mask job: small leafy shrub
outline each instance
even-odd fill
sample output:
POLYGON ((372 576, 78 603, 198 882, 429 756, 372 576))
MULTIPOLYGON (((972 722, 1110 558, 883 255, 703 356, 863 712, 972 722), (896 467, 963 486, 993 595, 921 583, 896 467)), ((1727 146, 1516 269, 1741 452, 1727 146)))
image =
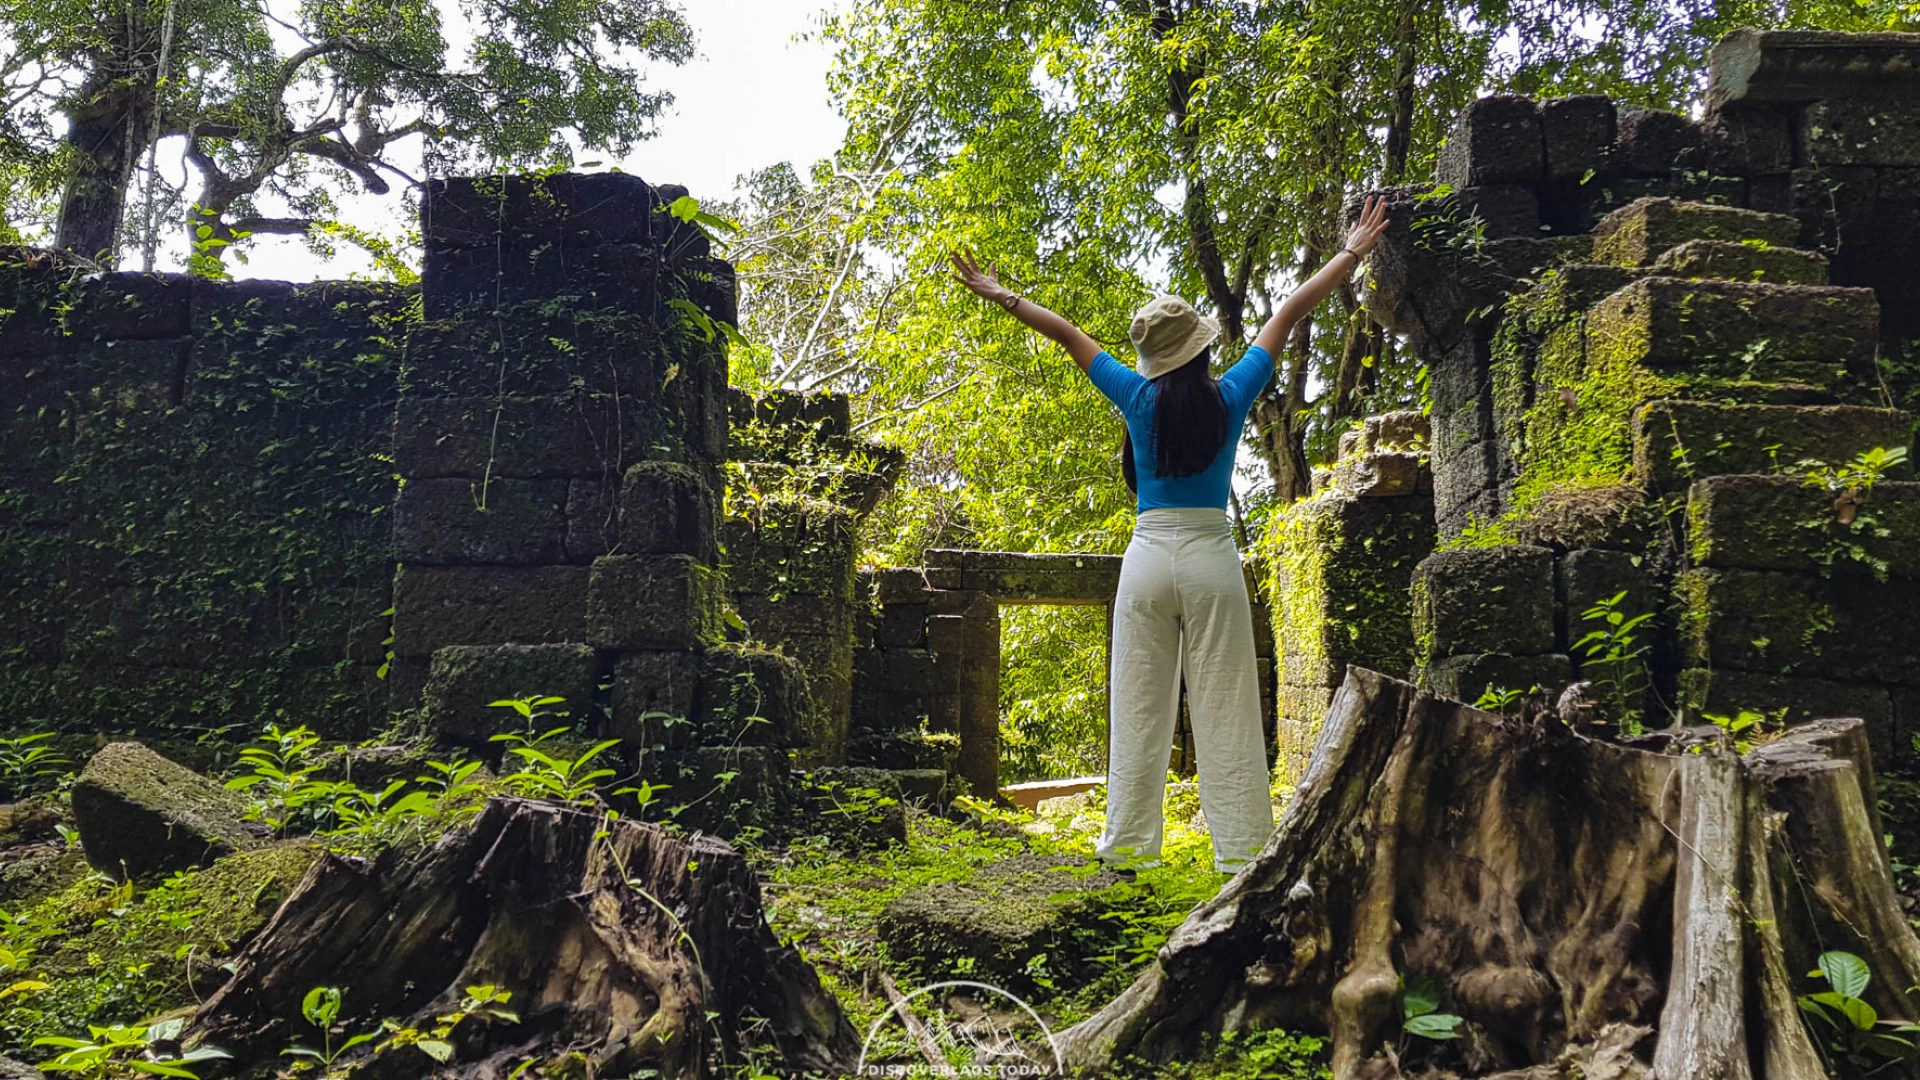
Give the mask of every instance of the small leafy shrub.
POLYGON ((244 792, 249 800, 247 818, 265 823, 282 836, 298 825, 306 826, 309 831, 322 825, 330 815, 334 798, 344 789, 341 783, 315 779, 321 768, 318 752, 320 737, 304 726, 287 729, 269 723, 259 743, 240 751, 240 765, 248 771, 225 782, 227 789, 244 792))
POLYGON ((47 790, 71 768, 71 762, 45 742, 53 738, 53 732, 43 732, 14 737, 0 737, 0 799, 18 799, 47 790))
POLYGON ((1638 628, 1652 618, 1652 613, 1630 615, 1619 609, 1627 594, 1624 590, 1582 611, 1582 618, 1586 623, 1598 623, 1572 646, 1585 654, 1583 667, 1592 673, 1595 686, 1612 713, 1622 735, 1640 734, 1644 713, 1644 701, 1651 684, 1644 660, 1651 647, 1637 632, 1638 628))
POLYGON ((526 722, 526 730, 522 732, 495 734, 490 741, 507 744, 507 752, 521 761, 520 768, 502 778, 504 785, 515 794, 526 798, 545 799, 574 804, 593 805, 598 803, 598 787, 618 774, 613 768, 591 768, 594 760, 620 744, 620 740, 607 740, 594 744, 575 757, 568 758, 541 746, 571 732, 570 724, 535 733, 536 724, 549 715, 544 707, 565 702, 561 697, 535 695, 524 698, 494 701, 489 706, 513 709, 526 722))
POLYGON ((33 1045, 62 1050, 53 1060, 38 1065, 42 1072, 65 1072, 99 1080, 117 1080, 128 1077, 153 1076, 198 1080, 197 1074, 184 1066, 231 1056, 217 1048, 201 1047, 176 1055, 164 1049, 164 1044, 175 1044, 186 1022, 181 1017, 149 1025, 89 1026, 86 1039, 52 1036, 35 1039, 33 1045))
POLYGON ((1833 1075, 1843 1078, 1865 1077, 1883 1072, 1894 1060, 1920 1058, 1920 1046, 1913 1037, 1920 1034, 1920 1025, 1881 1020, 1876 1009, 1862 998, 1872 980, 1868 964, 1858 956, 1844 951, 1827 951, 1820 955, 1819 965, 1808 977, 1825 978, 1829 990, 1799 997, 1798 1004, 1813 1030, 1815 1044, 1833 1075))
MULTIPOLYGON (((1406 1038, 1416 1037, 1440 1041, 1458 1039, 1462 1017, 1455 1014, 1438 1012, 1441 1001, 1438 986, 1428 979, 1417 979, 1404 982, 1401 995, 1402 1031, 1406 1038)), ((1403 1053, 1407 1044, 1403 1039, 1402 1048, 1403 1053)))
POLYGON ((321 1071, 323 1080, 335 1080, 349 1076, 349 1071, 340 1066, 340 1059, 356 1047, 371 1042, 379 1037, 377 1033, 363 1033, 346 1038, 336 1047, 333 1043, 334 1026, 338 1018, 343 998, 340 989, 329 987, 314 987, 304 997, 301 1008, 303 1017, 321 1033, 322 1049, 318 1051, 296 1045, 283 1051, 283 1055, 306 1059, 317 1064, 321 1071))
POLYGON ((1732 716, 1720 714, 1702 714, 1702 718, 1721 730, 1736 753, 1746 754, 1759 742, 1783 729, 1785 725, 1785 709, 1769 714, 1742 709, 1732 716))

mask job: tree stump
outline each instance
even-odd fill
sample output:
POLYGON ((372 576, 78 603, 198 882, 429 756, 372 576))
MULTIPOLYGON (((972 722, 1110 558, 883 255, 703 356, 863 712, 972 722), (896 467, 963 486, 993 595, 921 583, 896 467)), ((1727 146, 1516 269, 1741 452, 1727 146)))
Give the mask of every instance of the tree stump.
POLYGON ((443 1064, 410 1047, 387 1051, 368 1063, 361 1075, 489 1080, 519 1076, 625 1076, 647 1068, 668 1079, 708 1076, 750 1054, 781 1068, 846 1074, 857 1058, 858 1038, 810 966, 767 927, 754 874, 740 855, 716 838, 675 839, 659 827, 545 802, 506 798, 490 801, 472 824, 423 849, 391 850, 372 861, 330 855, 318 860, 266 927, 236 958, 235 974, 195 1014, 189 1038, 225 1048, 243 1063, 271 1060, 293 1042, 318 1048, 320 1035, 301 1017, 301 1001, 312 987, 339 987, 345 996, 341 1039, 392 1018, 424 1032, 459 1003, 469 985, 494 985, 509 992, 519 1023, 465 1021, 452 1032, 453 1055, 443 1064), (540 1068, 515 1073, 529 1059, 540 1068))
POLYGON ((1852 951, 1868 961, 1873 981, 1863 996, 1885 1018, 1913 1019, 1916 1008, 1902 991, 1920 982, 1920 948, 1898 905, 1881 839, 1863 723, 1857 720, 1816 721, 1739 756, 1715 739, 1669 732, 1623 744, 1586 739, 1548 713, 1506 718, 1432 696, 1375 673, 1351 668, 1277 833, 1256 861, 1192 914, 1128 990, 1059 1040, 1071 1068, 1099 1075, 1129 1055, 1164 1062, 1198 1054, 1207 1035, 1274 1027, 1331 1034, 1337 1080, 1399 1076, 1418 1067, 1456 1076, 1505 1072, 1532 1080, 1575 1076, 1811 1080, 1829 1075, 1796 1006, 1798 995, 1828 989, 1806 977, 1824 949, 1852 951), (1442 1043, 1402 1036, 1402 980, 1430 979, 1441 990, 1443 1010, 1463 1016, 1460 1039, 1442 1043))

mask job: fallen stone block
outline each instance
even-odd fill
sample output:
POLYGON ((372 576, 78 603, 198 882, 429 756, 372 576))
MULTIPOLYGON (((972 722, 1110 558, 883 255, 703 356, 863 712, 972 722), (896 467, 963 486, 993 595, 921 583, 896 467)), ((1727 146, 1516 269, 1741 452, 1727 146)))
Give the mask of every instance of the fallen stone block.
POLYGON ((1046 974, 1055 977, 1079 973, 1102 940, 1109 940, 1120 930, 1116 921, 1100 918, 1110 905, 1100 894, 1120 882, 1111 871, 1096 871, 1082 861, 1029 853, 983 867, 969 880, 940 882, 909 891, 886 906, 875 927, 893 960, 907 964, 923 980, 952 976, 958 964, 971 961, 970 976, 1018 994, 1029 993, 1035 986, 1028 963, 1044 952, 1047 958, 1046 974))
POLYGON ((92 757, 77 779, 71 793, 72 810, 87 860, 99 871, 119 880, 208 865, 221 856, 257 845, 259 838, 243 821, 245 802, 238 794, 151 751, 138 742, 110 743, 92 757))

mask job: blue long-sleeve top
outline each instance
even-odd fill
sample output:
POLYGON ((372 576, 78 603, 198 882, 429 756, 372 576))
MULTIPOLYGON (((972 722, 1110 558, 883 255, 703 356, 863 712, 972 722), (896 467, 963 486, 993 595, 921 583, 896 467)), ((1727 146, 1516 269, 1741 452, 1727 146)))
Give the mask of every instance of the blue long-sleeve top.
POLYGON ((1087 373, 1094 386, 1121 411, 1132 439, 1138 482, 1137 509, 1210 507, 1224 510, 1228 503, 1232 472, 1247 416, 1254 400, 1273 375, 1273 360, 1265 348, 1253 346, 1217 381, 1228 412, 1228 437, 1206 471, 1187 477, 1163 477, 1155 475, 1157 456, 1153 443, 1153 419, 1157 396, 1157 385, 1102 351, 1092 360, 1087 373))

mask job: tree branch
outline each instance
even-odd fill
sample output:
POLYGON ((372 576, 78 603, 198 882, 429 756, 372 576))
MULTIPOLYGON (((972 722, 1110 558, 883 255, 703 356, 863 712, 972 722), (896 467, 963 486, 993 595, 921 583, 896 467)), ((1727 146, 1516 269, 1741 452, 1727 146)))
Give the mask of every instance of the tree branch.
POLYGON ((305 235, 316 222, 314 218, 282 218, 254 216, 242 218, 229 223, 227 227, 234 233, 244 233, 288 235, 305 235))

